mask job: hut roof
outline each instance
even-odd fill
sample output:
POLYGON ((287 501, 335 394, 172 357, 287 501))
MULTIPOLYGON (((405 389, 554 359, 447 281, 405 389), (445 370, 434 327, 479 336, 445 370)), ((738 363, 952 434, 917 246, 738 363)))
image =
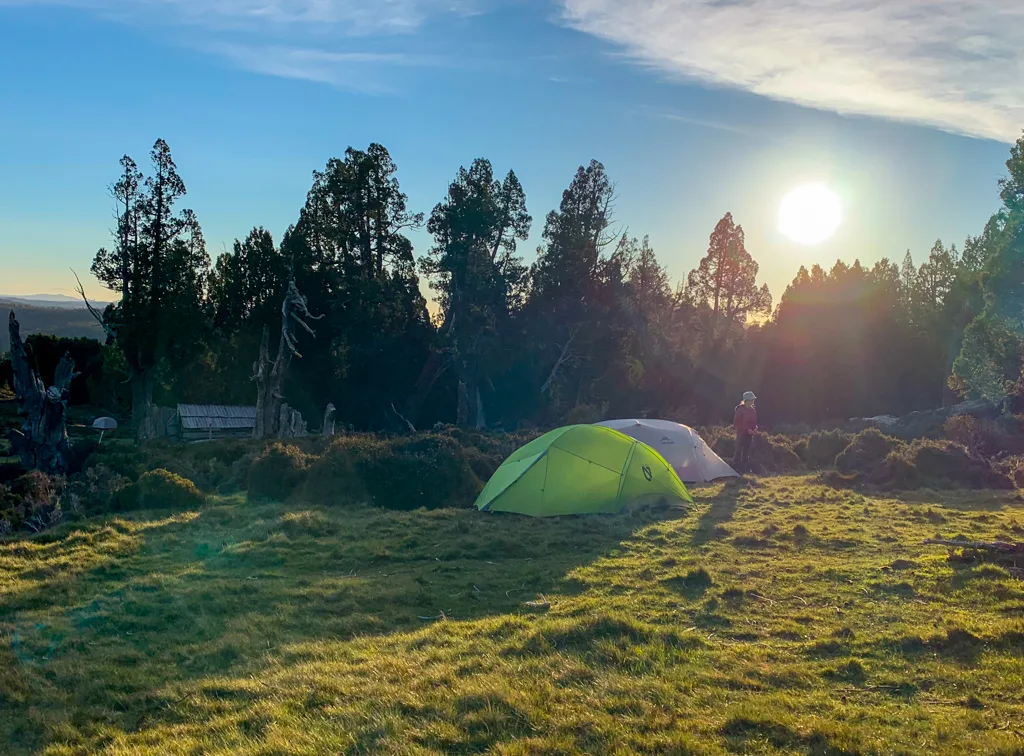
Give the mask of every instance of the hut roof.
POLYGON ((221 430, 254 428, 256 420, 256 407, 249 406, 204 405, 178 404, 177 411, 183 428, 187 430, 221 430))

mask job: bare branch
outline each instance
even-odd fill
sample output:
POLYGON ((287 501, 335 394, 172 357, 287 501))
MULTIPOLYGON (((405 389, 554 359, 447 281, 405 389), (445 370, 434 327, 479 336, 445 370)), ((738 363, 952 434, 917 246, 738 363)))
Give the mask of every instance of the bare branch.
POLYGON ((580 326, 575 326, 572 330, 568 339, 561 349, 560 355, 552 369, 547 379, 540 389, 542 394, 549 392, 559 371, 564 364, 577 360, 578 356, 570 350, 576 336, 580 330, 580 326))
POLYGON ((294 279, 290 279, 288 289, 282 305, 282 336, 285 344, 291 353, 302 358, 297 348, 297 340, 292 330, 289 326, 289 322, 293 320, 297 323, 309 334, 315 337, 315 333, 311 326, 302 319, 321 320, 325 315, 314 316, 309 312, 307 299, 297 290, 294 279))
POLYGON ((416 429, 411 422, 408 421, 395 407, 394 403, 391 403, 391 409, 399 419, 403 421, 411 433, 416 433, 416 429))
POLYGON ((116 332, 107 325, 102 315, 89 301, 85 293, 84 288, 76 272, 72 268, 71 271, 76 279, 76 291, 82 298, 89 312, 103 329, 106 335, 112 339, 116 339, 116 332))

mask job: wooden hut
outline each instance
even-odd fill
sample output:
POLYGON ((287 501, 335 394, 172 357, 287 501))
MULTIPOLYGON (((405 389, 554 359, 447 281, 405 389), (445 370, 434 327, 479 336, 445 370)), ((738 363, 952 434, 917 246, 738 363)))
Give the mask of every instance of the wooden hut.
POLYGON ((169 428, 169 434, 187 442, 230 438, 239 439, 253 438, 256 420, 256 406, 197 405, 189 404, 179 404, 172 422, 173 430, 169 428))

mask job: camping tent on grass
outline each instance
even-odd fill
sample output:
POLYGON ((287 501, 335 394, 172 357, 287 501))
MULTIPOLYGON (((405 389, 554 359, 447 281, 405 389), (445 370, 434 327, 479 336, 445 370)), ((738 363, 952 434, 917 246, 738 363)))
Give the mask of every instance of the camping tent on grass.
POLYGON ((737 473, 713 451, 693 429, 681 424, 664 420, 636 419, 603 421, 597 425, 615 429, 650 446, 661 454, 685 483, 706 482, 725 477, 737 477, 737 473))
POLYGON ((617 513, 628 504, 663 500, 692 502, 690 495, 669 464, 653 449, 617 431, 595 425, 574 425, 554 430, 523 446, 504 461, 485 486, 475 503, 480 510, 514 512, 534 516, 549 516, 592 513, 617 513))

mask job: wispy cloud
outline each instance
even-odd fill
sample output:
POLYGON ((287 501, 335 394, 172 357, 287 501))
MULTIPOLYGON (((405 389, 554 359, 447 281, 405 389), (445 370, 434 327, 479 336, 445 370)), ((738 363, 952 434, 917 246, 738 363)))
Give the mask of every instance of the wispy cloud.
POLYGON ((1024 128, 1024 0, 560 0, 566 22, 577 29, 617 44, 632 58, 670 74, 697 81, 734 88, 819 109, 919 123, 962 134, 1008 141, 1015 140, 1024 128))
POLYGON ((486 8, 494 0, 0 0, 0 5, 59 6, 78 9, 127 24, 158 28, 192 48, 220 57, 233 66, 268 75, 309 80, 361 91, 379 92, 389 90, 373 72, 396 67, 426 67, 446 65, 447 57, 418 52, 424 46, 409 35, 432 21, 452 16, 472 16, 486 8))
POLYGON ((663 119, 679 123, 683 123, 708 129, 733 133, 748 136, 760 136, 758 131, 719 121, 714 121, 694 116, 686 113, 656 108, 648 106, 642 106, 636 109, 639 114, 663 119))
POLYGON ((225 30, 246 30, 278 34, 298 32, 340 34, 348 36, 359 36, 415 30, 433 16, 449 13, 469 15, 479 11, 482 0, 0 0, 0 5, 45 6, 63 6, 92 11, 122 20, 143 23, 159 22, 225 30))
POLYGON ((271 45, 263 46, 218 42, 203 47, 205 52, 215 54, 242 69, 278 77, 299 79, 324 83, 333 86, 374 94, 391 92, 391 88, 383 83, 379 74, 381 68, 408 67, 443 67, 451 62, 443 56, 418 55, 395 53, 335 52, 328 50, 271 45))

